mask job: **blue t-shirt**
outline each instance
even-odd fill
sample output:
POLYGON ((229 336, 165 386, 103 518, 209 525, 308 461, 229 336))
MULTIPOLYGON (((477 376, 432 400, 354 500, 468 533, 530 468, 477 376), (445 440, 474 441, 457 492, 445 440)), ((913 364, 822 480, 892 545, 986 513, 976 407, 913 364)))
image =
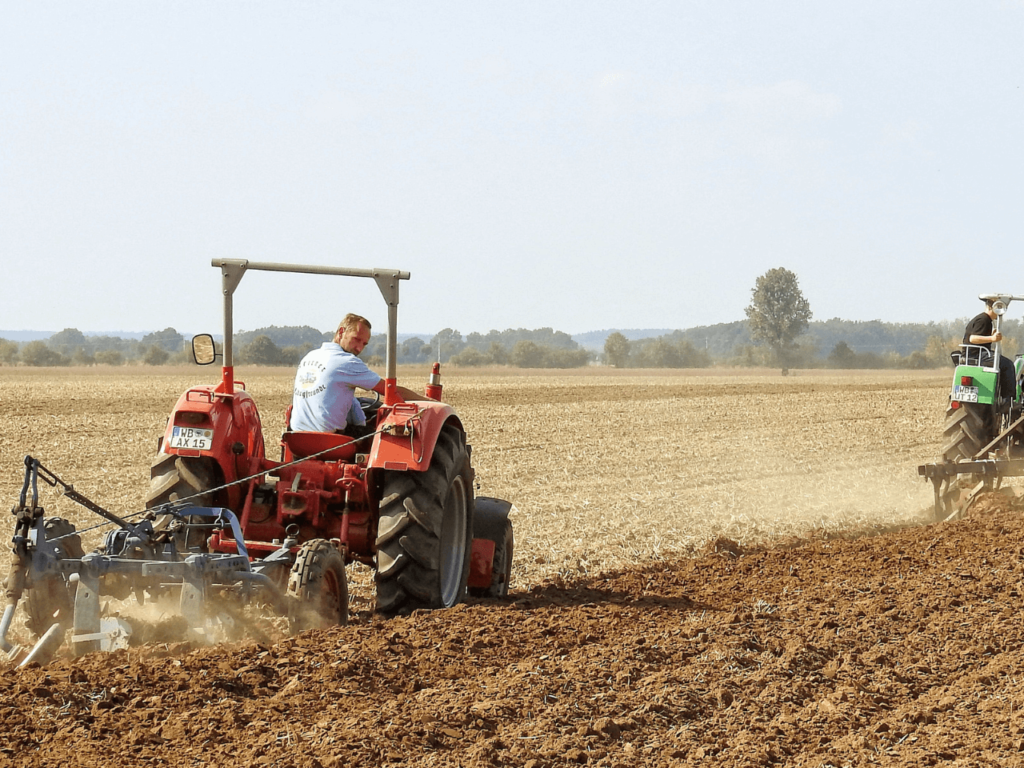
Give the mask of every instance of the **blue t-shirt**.
POLYGON ((290 427, 294 431, 332 432, 344 429, 348 423, 365 424, 365 418, 355 398, 354 389, 358 387, 371 390, 381 381, 381 377, 368 368, 360 358, 343 350, 339 344, 325 341, 320 348, 310 351, 300 362, 295 379, 290 427))

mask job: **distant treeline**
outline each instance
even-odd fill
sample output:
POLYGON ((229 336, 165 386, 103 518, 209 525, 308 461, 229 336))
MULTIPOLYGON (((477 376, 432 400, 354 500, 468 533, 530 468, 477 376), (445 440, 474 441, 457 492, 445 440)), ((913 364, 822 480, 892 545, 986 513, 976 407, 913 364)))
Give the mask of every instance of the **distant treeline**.
MULTIPOLYGON (((585 348, 566 333, 549 328, 494 331, 464 335, 448 327, 428 339, 413 337, 398 342, 398 364, 424 363, 436 360, 463 368, 490 365, 530 368, 574 368, 596 363, 639 368, 688 368, 718 365, 749 366, 775 366, 767 350, 753 344, 744 321, 666 332, 655 337, 635 338, 639 331, 586 333, 588 345, 603 337, 602 351, 585 348)), ((967 319, 939 323, 894 323, 833 320, 812 321, 792 353, 791 368, 847 368, 934 367, 949 364, 948 352, 958 345, 967 319)), ((179 365, 192 363, 188 340, 171 327, 136 340, 109 336, 87 336, 72 327, 45 339, 19 343, 0 338, 0 364, 34 366, 95 365, 179 365)), ((234 357, 237 365, 293 366, 310 350, 331 339, 334 332, 323 332, 308 326, 269 327, 234 334, 234 357)), ((1011 356, 1021 347, 1017 339, 1024 340, 1024 325, 1018 320, 1003 321, 1004 353, 1011 356)), ((383 364, 386 352, 387 334, 375 333, 361 357, 375 367, 383 364)))
MULTIPOLYGON (((880 321, 852 321, 836 319, 810 322, 807 331, 798 340, 789 365, 793 368, 932 368, 950 364, 949 353, 960 345, 968 317, 951 321, 922 323, 888 323, 880 321)), ((716 363, 749 366, 771 366, 773 362, 765 349, 753 344, 745 321, 675 331, 673 335, 688 340, 698 348, 703 348, 716 363)), ((1020 349, 1024 327, 1019 319, 1002 321, 1002 329, 1005 337, 1002 353, 1011 357, 1020 349)))
POLYGON ((148 334, 139 340, 108 336, 87 336, 76 329, 64 329, 45 340, 37 340, 20 343, 0 338, 0 364, 9 365, 23 364, 29 366, 108 365, 117 366, 130 363, 154 365, 191 363, 187 340, 172 328, 148 334))
MULTIPOLYGON (((418 337, 407 338, 398 344, 398 364, 421 363, 436 360, 461 366, 498 365, 563 368, 585 366, 595 358, 594 354, 580 347, 568 334, 548 328, 534 330, 520 329, 469 334, 465 339, 457 330, 445 329, 426 340, 418 337)), ((87 336, 76 329, 66 329, 46 339, 20 343, 0 338, 0 364, 33 366, 102 365, 180 365, 192 363, 189 342, 172 327, 136 340, 105 336, 87 336)), ((333 338, 333 332, 323 332, 308 326, 270 327, 236 333, 233 339, 234 364, 239 365, 294 366, 310 350, 333 338)), ((360 356, 373 366, 383 365, 386 356, 387 334, 376 333, 360 356)))

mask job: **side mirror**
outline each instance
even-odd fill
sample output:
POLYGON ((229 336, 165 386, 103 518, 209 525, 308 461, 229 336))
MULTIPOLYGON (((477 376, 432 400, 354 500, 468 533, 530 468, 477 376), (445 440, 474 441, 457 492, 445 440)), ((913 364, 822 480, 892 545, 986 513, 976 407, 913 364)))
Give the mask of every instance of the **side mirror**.
POLYGON ((192 351, 195 362, 199 365, 208 365, 215 362, 217 355, 215 343, 211 334, 200 334, 192 338, 192 351))

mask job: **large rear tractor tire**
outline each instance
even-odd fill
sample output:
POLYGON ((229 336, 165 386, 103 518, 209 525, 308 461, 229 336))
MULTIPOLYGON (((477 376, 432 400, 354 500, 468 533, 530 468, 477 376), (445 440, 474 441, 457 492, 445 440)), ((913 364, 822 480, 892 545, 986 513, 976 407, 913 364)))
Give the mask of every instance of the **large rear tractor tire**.
MULTIPOLYGON (((150 509, 188 498, 194 506, 223 506, 221 495, 207 492, 221 485, 220 467, 212 459, 204 457, 185 457, 161 453, 155 457, 151 467, 151 480, 145 508, 150 509)), ((205 548, 206 536, 200 531, 190 531, 182 544, 184 549, 205 548)))
POLYGON ((943 433, 943 448, 942 453, 945 460, 956 462, 962 459, 971 459, 993 438, 991 426, 992 418, 990 406, 971 403, 961 403, 960 407, 947 409, 943 433))
POLYGON ((320 629, 348 623, 348 592, 344 558, 340 550, 328 540, 314 539, 304 543, 300 548, 288 579, 287 594, 292 601, 290 621, 294 632, 312 629, 320 629))
POLYGON ((464 434, 456 426, 448 425, 441 430, 428 470, 424 472, 388 472, 385 478, 377 537, 376 610, 386 614, 406 613, 419 608, 431 609, 452 607, 464 598, 469 571, 473 523, 471 515, 473 507, 473 473, 464 434))
POLYGON ((491 584, 488 588, 472 587, 468 591, 473 597, 492 598, 505 597, 508 593, 511 576, 511 570, 514 548, 514 539, 512 523, 507 516, 511 506, 508 502, 487 498, 477 498, 475 502, 473 525, 475 538, 491 540, 495 546, 492 564, 492 573, 491 584))
MULTIPOLYGON (((74 589, 61 574, 52 573, 36 581, 24 593, 24 606, 26 614, 26 627, 38 639, 56 622, 61 623, 65 628, 70 627, 73 619, 74 589)), ((49 518, 44 521, 44 533, 47 541, 58 540, 53 543, 58 548, 58 559, 77 559, 84 556, 84 550, 79 536, 74 525, 64 518, 49 518)))

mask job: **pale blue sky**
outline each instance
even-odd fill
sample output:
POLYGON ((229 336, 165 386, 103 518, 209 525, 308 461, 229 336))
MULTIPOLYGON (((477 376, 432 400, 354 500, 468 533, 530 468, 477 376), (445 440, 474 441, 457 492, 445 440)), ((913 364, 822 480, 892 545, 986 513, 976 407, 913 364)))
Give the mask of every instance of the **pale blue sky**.
MULTIPOLYGON (((777 265, 796 271, 817 319, 921 321, 974 314, 979 291, 1024 291, 1021 220, 1024 207, 1024 4, 1017 2, 524 2, 518 3, 0 2, 0 259, 8 278, 0 283, 0 329, 220 330, 220 276, 209 264, 213 257, 407 269, 414 278, 402 286, 400 330, 422 332, 549 326, 572 333, 608 328, 677 328, 742 319, 756 276, 777 265)), ((384 304, 370 281, 253 274, 245 278, 236 297, 236 329, 305 323, 326 330, 351 309, 384 324, 384 304)))

